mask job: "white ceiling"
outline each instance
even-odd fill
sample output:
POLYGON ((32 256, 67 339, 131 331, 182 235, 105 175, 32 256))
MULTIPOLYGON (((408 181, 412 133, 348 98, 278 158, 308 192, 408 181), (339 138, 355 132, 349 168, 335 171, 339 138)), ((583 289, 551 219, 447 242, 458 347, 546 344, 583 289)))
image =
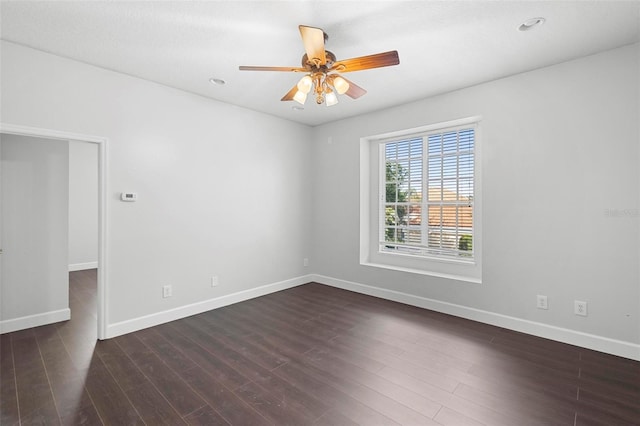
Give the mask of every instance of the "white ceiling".
POLYGON ((316 125, 389 107, 636 42, 640 39, 640 1, 562 1, 257 1, 163 1, 112 2, 96 1, 54 1, 32 2, 2 0, 0 12, 1 39, 135 76, 204 96, 310 125, 316 125), (295 73, 238 71, 238 65, 299 66, 304 51, 298 30, 299 24, 323 28, 330 38, 326 46, 339 60, 391 50, 399 51, 400 66, 349 73, 348 78, 369 92, 356 101, 341 95, 339 104, 332 107, 316 105, 310 97, 303 111, 293 111, 294 102, 281 102, 280 98, 296 83, 301 75, 295 73), (546 18, 546 24, 535 30, 521 33, 516 29, 524 20, 540 16, 546 18), (217 86, 207 81, 212 77, 224 79, 227 85, 217 86))

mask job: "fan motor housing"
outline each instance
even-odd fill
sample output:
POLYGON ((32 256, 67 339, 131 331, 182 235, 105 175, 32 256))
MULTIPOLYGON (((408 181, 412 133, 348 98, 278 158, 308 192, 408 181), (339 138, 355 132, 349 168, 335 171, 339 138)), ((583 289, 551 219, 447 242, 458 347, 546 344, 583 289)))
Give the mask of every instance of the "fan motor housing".
POLYGON ((331 68, 336 61, 335 55, 331 52, 325 50, 326 63, 320 67, 316 67, 314 63, 309 61, 307 53, 305 53, 302 58, 301 63, 304 68, 312 69, 315 68, 323 69, 323 68, 327 69, 331 68))

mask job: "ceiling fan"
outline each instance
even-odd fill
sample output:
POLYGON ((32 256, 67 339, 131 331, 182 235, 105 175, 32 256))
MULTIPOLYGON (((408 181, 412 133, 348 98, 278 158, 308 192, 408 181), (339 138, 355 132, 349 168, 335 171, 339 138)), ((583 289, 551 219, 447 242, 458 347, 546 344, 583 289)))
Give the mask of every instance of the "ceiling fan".
POLYGON ((339 74, 343 73, 390 66, 399 64, 399 58, 397 50, 338 61, 332 52, 325 50, 325 42, 328 38, 327 34, 319 28, 300 25, 299 29, 306 54, 302 58, 302 67, 296 67, 242 66, 238 68, 242 71, 270 71, 301 72, 305 74, 295 86, 280 100, 289 101, 293 100, 304 105, 308 94, 313 91, 317 105, 324 103, 329 107, 339 102, 335 93, 344 94, 354 99, 358 98, 367 92, 363 89, 339 74))

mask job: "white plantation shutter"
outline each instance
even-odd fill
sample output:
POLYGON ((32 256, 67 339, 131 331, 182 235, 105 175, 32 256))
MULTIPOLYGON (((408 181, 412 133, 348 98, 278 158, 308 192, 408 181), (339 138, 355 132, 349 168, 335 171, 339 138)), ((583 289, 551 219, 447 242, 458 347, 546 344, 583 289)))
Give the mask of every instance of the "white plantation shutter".
POLYGON ((381 168, 382 182, 380 200, 380 251, 410 254, 421 256, 457 258, 472 260, 474 227, 473 209, 474 197, 474 172, 475 124, 461 127, 442 129, 382 143, 381 168))

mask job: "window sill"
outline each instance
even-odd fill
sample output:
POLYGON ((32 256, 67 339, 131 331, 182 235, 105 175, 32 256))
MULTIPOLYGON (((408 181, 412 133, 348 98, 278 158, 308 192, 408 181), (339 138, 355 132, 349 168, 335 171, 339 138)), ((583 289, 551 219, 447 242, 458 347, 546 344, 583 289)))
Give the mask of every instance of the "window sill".
POLYGON ((387 264, 368 262, 360 262, 361 266, 366 266, 385 269, 408 273, 431 276, 435 277, 448 279, 467 282, 477 284, 481 284, 483 279, 479 278, 454 274, 444 273, 414 268, 405 267, 387 264))
POLYGON ((456 257, 452 256, 448 257, 431 255, 422 255, 408 252, 398 251, 393 251, 379 250, 378 255, 386 257, 386 256, 401 257, 410 259, 414 259, 418 261, 439 262, 439 263, 459 265, 466 265, 475 266, 477 261, 473 258, 456 257))

